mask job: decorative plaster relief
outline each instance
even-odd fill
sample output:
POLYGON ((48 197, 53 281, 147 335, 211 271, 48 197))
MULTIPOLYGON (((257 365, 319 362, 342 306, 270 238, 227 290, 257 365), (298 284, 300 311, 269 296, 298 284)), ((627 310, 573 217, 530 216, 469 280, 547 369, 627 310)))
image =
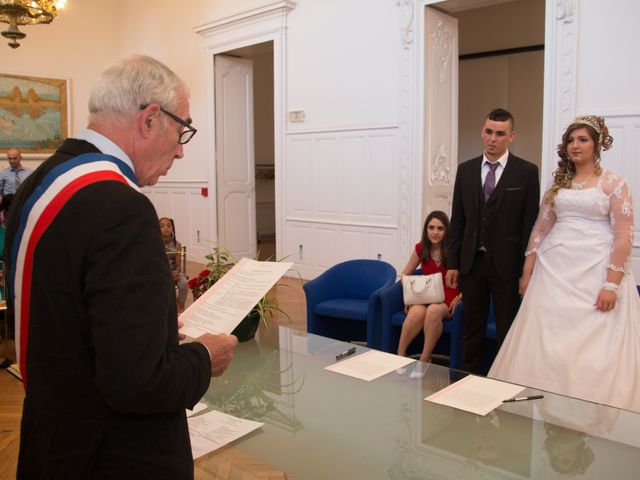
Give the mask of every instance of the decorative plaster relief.
POLYGON ((396 4, 401 7, 404 13, 404 18, 401 24, 402 38, 404 48, 407 49, 414 43, 414 11, 415 9, 413 0, 397 0, 396 4))
POLYGON ((449 185, 451 182, 451 171, 449 158, 446 156, 445 146, 441 144, 432 162, 430 173, 431 181, 432 184, 438 184, 449 185))
POLYGON ((439 78, 440 84, 445 81, 448 68, 451 62, 451 57, 453 49, 453 40, 454 36, 450 29, 439 20, 436 30, 432 35, 433 43, 433 49, 437 66, 438 66, 439 78))
POLYGON ((576 0, 557 0, 556 5, 556 19, 562 21, 566 23, 570 23, 573 21, 576 9, 576 0))

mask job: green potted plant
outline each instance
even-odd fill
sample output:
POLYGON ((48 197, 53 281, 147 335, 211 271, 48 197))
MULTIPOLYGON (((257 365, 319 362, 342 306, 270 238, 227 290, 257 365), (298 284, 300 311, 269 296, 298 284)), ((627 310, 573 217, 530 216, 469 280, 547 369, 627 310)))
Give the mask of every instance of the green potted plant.
MULTIPOLYGON (((206 261, 204 269, 200 272, 198 276, 189 280, 188 285, 193 295, 195 301, 229 271, 237 262, 231 253, 224 247, 218 244, 213 247, 211 252, 205 256, 206 261)), ((254 337, 259 325, 261 321, 267 324, 267 317, 272 318, 275 313, 280 313, 291 323, 291 319, 287 312, 279 308, 276 300, 269 292, 260 299, 260 300, 234 330, 232 334, 237 336, 239 341, 246 341, 254 337)), ((288 287, 288 285, 277 283, 274 287, 288 287)))

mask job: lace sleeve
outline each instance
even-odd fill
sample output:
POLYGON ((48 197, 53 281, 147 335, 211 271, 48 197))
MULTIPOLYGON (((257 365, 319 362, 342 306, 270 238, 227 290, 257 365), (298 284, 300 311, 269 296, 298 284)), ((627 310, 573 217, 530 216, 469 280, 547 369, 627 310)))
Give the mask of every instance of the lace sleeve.
POLYGON ((525 254, 527 256, 537 251, 543 240, 553 227, 556 221, 556 215, 553 207, 546 202, 546 199, 550 189, 547 189, 540 207, 539 213, 531 233, 525 254))
POLYGON ((628 185, 618 176, 610 172, 605 172, 602 188, 609 198, 609 220, 614 239, 610 256, 610 262, 607 267, 612 270, 620 272, 625 272, 629 270, 629 260, 632 248, 634 223, 632 196, 628 185))

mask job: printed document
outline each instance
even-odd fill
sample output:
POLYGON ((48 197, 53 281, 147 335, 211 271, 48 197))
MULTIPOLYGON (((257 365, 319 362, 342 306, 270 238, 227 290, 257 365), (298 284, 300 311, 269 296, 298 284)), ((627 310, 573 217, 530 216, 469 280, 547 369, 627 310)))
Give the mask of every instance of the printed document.
POLYGON ((525 387, 487 378, 470 375, 457 382, 425 398, 425 400, 437 403, 484 416, 502 404, 504 400, 511 398, 515 396, 522 391, 525 387))
POLYGON ((344 359, 324 368, 331 371, 367 381, 371 381, 416 361, 413 359, 375 350, 370 350, 362 354, 344 359))
POLYGON ((230 334, 258 302, 294 264, 289 262, 269 262, 253 260, 245 257, 241 260, 219 280, 180 315, 180 320, 185 323, 180 332, 191 338, 195 338, 205 333, 223 333, 230 334))
POLYGON ((194 460, 223 446, 243 436, 264 425, 263 423, 239 418, 215 410, 196 416, 187 417, 189 432, 194 460))

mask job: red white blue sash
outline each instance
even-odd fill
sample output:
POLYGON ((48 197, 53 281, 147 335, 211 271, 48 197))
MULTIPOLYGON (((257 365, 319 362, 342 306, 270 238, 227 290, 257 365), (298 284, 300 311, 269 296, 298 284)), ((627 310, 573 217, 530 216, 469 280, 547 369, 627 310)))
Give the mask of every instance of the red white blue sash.
POLYGON ((19 225, 11 250, 11 268, 8 286, 15 312, 16 351, 23 381, 26 386, 27 372, 26 364, 28 341, 30 301, 34 253, 40 238, 71 198, 84 187, 102 181, 118 181, 125 183, 138 190, 134 173, 128 165, 113 156, 97 153, 86 153, 78 156, 52 169, 44 178, 24 204, 19 225))

